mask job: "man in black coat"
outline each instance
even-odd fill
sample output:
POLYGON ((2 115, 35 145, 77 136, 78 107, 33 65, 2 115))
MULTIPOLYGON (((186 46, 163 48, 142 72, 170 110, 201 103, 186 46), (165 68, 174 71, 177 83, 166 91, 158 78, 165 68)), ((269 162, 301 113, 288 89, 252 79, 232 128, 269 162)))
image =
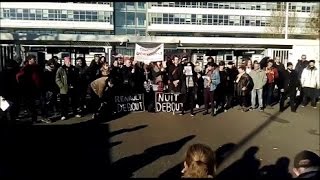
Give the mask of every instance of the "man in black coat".
POLYGON ((8 110, 7 110, 2 114, 7 117, 4 118, 8 119, 7 118, 12 121, 15 120, 19 112, 18 113, 19 107, 19 97, 18 84, 16 80, 16 75, 19 70, 19 66, 17 62, 13 60, 8 60, 4 69, 0 73, 0 82, 1 86, 0 91, 0 96, 2 96, 6 101, 10 101, 8 102, 12 104, 11 105, 8 110), (9 112, 9 116, 7 116, 7 112, 9 112))
POLYGON ((298 73, 293 69, 293 64, 290 62, 288 62, 287 65, 287 70, 283 72, 283 76, 280 80, 279 84, 280 86, 279 88, 281 93, 280 104, 280 112, 283 112, 284 110, 284 101, 288 98, 286 97, 290 97, 290 104, 291 110, 292 112, 296 112, 296 104, 295 106, 296 95, 297 91, 300 86, 300 81, 298 77, 298 73))
POLYGON ((236 67, 235 67, 233 62, 228 62, 226 70, 227 74, 227 86, 225 90, 226 92, 227 100, 227 104, 226 109, 232 108, 233 104, 234 97, 235 92, 234 83, 238 74, 238 71, 236 67))
POLYGON ((306 59, 306 55, 302 55, 301 58, 301 60, 298 60, 298 62, 295 67, 295 70, 298 74, 298 78, 301 79, 301 75, 303 70, 304 69, 309 65, 309 61, 306 59))

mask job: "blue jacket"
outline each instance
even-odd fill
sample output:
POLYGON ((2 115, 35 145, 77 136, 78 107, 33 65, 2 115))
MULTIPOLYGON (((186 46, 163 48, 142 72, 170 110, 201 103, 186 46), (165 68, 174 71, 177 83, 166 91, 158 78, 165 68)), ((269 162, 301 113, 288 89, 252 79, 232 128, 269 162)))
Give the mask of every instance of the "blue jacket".
POLYGON ((216 70, 215 69, 211 75, 211 82, 210 91, 214 91, 217 87, 220 82, 220 78, 219 71, 216 70))

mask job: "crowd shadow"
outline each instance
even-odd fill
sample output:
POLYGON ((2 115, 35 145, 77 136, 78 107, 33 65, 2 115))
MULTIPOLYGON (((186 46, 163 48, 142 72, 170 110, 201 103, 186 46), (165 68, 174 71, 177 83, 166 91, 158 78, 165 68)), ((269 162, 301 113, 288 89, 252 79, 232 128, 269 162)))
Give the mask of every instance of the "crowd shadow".
POLYGON ((252 146, 244 152, 242 158, 236 161, 221 172, 217 175, 215 179, 219 180, 226 179, 241 179, 252 180, 256 179, 257 175, 260 165, 260 160, 258 160, 255 156, 259 149, 258 147, 252 146))
POLYGON ((119 178, 128 178, 132 177, 134 172, 138 170, 155 161, 161 157, 169 155, 172 155, 178 152, 188 141, 192 140, 195 136, 196 135, 191 135, 186 137, 185 137, 176 141, 171 142, 154 146, 147 149, 142 153, 140 154, 134 155, 127 157, 125 157, 117 161, 112 164, 110 169, 109 170, 111 175, 116 177, 119 178))
POLYGON ((69 125, 50 124, 44 125, 17 124, 14 126, 4 127, 0 127, 0 141, 1 145, 0 152, 0 179, 35 179, 39 178, 44 179, 51 178, 62 179, 66 177, 90 179, 105 179, 109 177, 108 170, 111 164, 110 156, 111 156, 109 149, 122 143, 122 141, 110 142, 110 137, 124 133, 138 130, 147 127, 146 124, 129 129, 123 129, 112 132, 110 132, 108 124, 101 124, 91 120, 69 125))
POLYGON ((257 177, 256 179, 260 180, 279 179, 284 180, 288 180, 292 179, 292 175, 289 173, 289 169, 290 159, 286 157, 280 157, 276 162, 274 165, 268 165, 261 168, 258 172, 257 177))

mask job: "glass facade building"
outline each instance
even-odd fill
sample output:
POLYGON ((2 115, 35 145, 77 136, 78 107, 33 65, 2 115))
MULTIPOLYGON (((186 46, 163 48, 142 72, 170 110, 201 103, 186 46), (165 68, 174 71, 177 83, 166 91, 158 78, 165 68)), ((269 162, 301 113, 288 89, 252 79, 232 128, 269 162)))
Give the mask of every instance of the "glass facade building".
POLYGON ((115 34, 118 35, 123 35, 127 34, 134 35, 139 35, 144 36, 146 32, 147 20, 146 22, 147 12, 147 3, 145 2, 115 2, 115 34))

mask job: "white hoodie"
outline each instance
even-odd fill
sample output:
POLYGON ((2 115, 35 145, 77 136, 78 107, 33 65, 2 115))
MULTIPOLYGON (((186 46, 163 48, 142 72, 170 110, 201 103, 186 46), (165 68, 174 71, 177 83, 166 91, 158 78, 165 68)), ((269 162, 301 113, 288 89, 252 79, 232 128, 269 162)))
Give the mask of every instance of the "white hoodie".
POLYGON ((319 89, 320 87, 319 71, 315 66, 313 70, 311 70, 309 66, 304 69, 303 69, 301 77, 301 81, 302 87, 317 88, 319 89))

